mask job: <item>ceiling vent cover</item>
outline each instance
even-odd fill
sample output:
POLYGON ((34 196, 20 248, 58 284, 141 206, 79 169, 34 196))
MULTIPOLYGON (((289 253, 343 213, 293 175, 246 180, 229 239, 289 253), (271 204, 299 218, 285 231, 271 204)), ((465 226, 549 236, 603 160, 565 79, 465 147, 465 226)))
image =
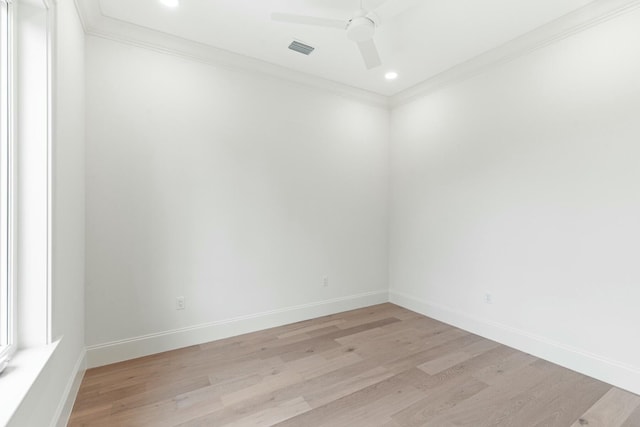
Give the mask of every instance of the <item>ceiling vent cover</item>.
POLYGON ((315 49, 315 48, 305 44, 297 41, 293 41, 289 46, 289 49, 301 53, 305 55, 310 55, 315 49))

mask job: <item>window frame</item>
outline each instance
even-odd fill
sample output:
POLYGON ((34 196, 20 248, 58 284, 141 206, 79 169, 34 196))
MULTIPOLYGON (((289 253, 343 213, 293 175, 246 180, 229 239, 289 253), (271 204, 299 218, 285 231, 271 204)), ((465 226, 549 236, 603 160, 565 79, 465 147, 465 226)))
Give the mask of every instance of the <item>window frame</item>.
POLYGON ((14 198, 14 178, 13 113, 14 109, 13 94, 14 87, 13 82, 13 22, 11 0, 0 0, 0 18, 3 22, 0 28, 0 317, 0 373, 4 369, 17 347, 16 336, 16 302, 14 282, 14 211, 15 207, 14 198))

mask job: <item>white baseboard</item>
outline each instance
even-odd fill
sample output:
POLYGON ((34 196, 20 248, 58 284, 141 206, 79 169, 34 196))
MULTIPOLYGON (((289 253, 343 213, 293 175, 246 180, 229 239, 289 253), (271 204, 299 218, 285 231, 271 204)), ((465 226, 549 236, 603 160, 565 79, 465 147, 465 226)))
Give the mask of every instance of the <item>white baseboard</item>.
POLYGON ((388 292, 384 290, 328 300, 244 316, 173 330, 112 342, 87 347, 87 367, 91 368, 158 353, 266 329, 350 310, 388 302, 388 292))
POLYGON ((84 374, 86 370, 86 350, 83 349, 73 369, 73 375, 69 380, 62 395, 62 398, 51 423, 51 427, 63 427, 67 426, 84 374))
POLYGON ((390 302, 429 317, 533 355, 540 358, 589 376, 640 395, 640 367, 632 366, 573 347, 499 323, 485 320, 445 307, 434 304, 391 289, 388 294, 390 302))

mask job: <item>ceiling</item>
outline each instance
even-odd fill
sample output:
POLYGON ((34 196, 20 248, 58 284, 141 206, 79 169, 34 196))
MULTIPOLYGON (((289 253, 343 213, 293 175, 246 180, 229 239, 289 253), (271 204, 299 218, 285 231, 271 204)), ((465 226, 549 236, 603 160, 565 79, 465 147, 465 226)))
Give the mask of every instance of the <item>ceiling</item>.
MULTIPOLYGON (((111 28, 111 33, 121 31, 125 37, 144 32, 170 36, 175 48, 176 40, 213 48, 227 55, 231 52, 257 63, 272 65, 298 73, 303 73, 385 96, 395 95, 473 58, 504 45, 510 41, 588 4, 592 0, 418 0, 408 9, 386 22, 379 22, 374 39, 380 53, 382 65, 370 70, 366 69, 356 45, 348 39, 344 30, 275 22, 270 19, 272 11, 348 20, 358 8, 360 0, 182 0, 178 8, 168 8, 156 0, 78 0, 84 24, 100 34, 102 28, 111 28), (308 56, 289 50, 288 46, 294 39, 316 47, 315 51, 308 56), (386 81, 383 74, 394 69, 400 76, 394 81, 386 81)), ((364 0, 365 9, 374 9, 386 0, 364 0)))

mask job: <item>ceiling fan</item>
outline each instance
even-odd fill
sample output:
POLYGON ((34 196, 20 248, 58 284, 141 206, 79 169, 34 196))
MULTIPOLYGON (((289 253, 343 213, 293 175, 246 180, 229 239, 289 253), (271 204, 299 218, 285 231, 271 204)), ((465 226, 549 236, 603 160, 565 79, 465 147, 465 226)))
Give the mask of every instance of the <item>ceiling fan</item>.
POLYGON ((373 38, 375 34, 375 29, 395 16, 405 11, 421 0, 387 0, 376 8, 368 10, 363 7, 363 1, 361 0, 360 7, 350 19, 346 20, 273 12, 271 16, 271 20, 288 23, 318 26, 342 30, 346 30, 347 38, 357 44, 367 69, 371 69, 381 65, 381 61, 379 53, 373 38))

